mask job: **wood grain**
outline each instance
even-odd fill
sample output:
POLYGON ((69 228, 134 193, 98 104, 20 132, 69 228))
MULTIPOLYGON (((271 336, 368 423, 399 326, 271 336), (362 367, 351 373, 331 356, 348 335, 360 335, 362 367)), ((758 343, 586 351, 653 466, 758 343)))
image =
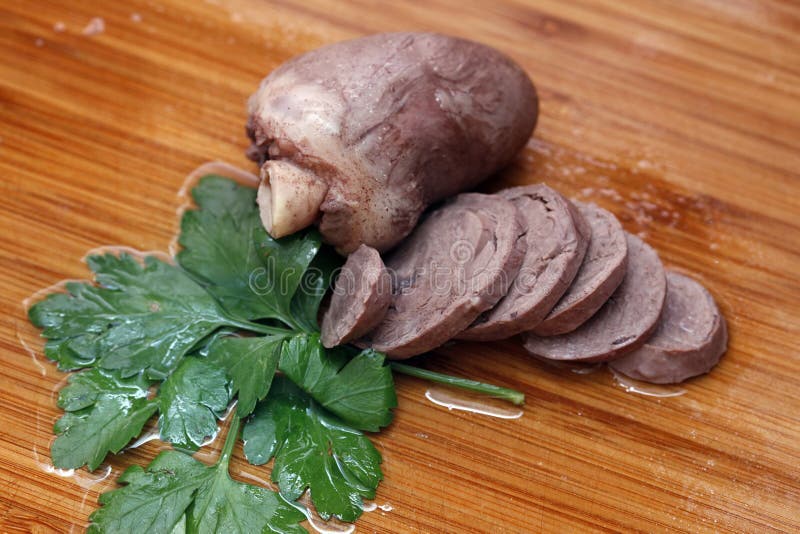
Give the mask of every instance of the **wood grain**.
MULTIPOLYGON (((529 397, 523 418, 511 421, 447 410, 425 400, 426 383, 399 376, 400 407, 393 425, 375 439, 384 457, 385 478, 375 502, 392 504, 392 512, 367 512, 357 525, 359 531, 401 532, 644 531, 796 532, 800 527, 800 401, 797 384, 800 365, 800 5, 784 0, 697 0, 690 2, 591 0, 373 2, 217 0, 170 0, 121 2, 0 0, 0 431, 0 530, 4 532, 64 532, 84 525, 99 493, 114 486, 113 478, 127 465, 146 462, 157 450, 151 443, 109 460, 110 478, 82 473, 66 479, 45 470, 52 423, 57 416, 53 394, 63 377, 45 363, 33 360, 19 342, 32 336, 19 308, 24 297, 59 280, 87 276, 79 260, 89 248, 114 243, 146 250, 165 250, 175 230, 176 193, 184 177, 203 161, 220 159, 251 169, 244 157, 244 102, 263 75, 291 56, 332 41, 373 32, 412 28, 442 31, 483 41, 510 54, 531 74, 540 91, 542 116, 535 136, 515 165, 486 188, 544 180, 565 193, 602 203, 655 247, 668 265, 700 277, 719 301, 730 323, 731 350, 711 375, 689 382, 684 396, 660 399, 625 393, 605 371, 582 376, 536 363, 514 342, 452 345, 419 362, 427 367, 522 389, 529 397), (90 37, 81 32, 93 16, 105 19, 105 32, 90 37)), ((265 469, 250 469, 251 475, 268 478, 265 469)))

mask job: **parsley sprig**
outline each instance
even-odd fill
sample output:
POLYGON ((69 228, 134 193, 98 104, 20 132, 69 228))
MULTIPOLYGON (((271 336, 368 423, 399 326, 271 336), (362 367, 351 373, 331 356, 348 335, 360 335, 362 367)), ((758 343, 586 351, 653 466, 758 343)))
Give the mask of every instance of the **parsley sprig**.
POLYGON ((275 378, 269 397, 260 404, 244 429, 244 452, 250 462, 257 465, 266 463, 274 457, 275 461, 271 473, 272 480, 278 484, 282 495, 291 500, 298 498, 309 488, 317 511, 324 520, 334 515, 346 521, 354 521, 362 513, 362 498, 374 498, 376 489, 382 477, 379 467, 381 457, 368 438, 323 408, 284 376, 275 378))
POLYGON ((268 489, 234 481, 229 474, 229 465, 233 449, 239 433, 240 419, 233 417, 220 457, 214 465, 208 466, 186 454, 170 450, 160 453, 145 470, 136 465, 129 468, 118 479, 123 487, 101 495, 100 502, 103 506, 90 516, 91 524, 88 530, 90 534, 108 533, 179 532, 247 534, 258 532, 302 533, 306 531, 298 524, 305 518, 304 514, 280 495, 268 489))
MULTIPOLYGON (((363 431, 376 432, 390 423, 397 401, 391 368, 380 353, 348 347, 323 348, 318 331, 319 306, 342 259, 322 246, 319 234, 312 230, 275 240, 262 229, 255 203, 255 191, 220 176, 204 176, 192 191, 196 206, 182 216, 177 265, 149 255, 140 260, 127 253, 93 255, 87 259, 95 283, 66 283, 66 293, 51 294, 28 310, 30 319, 46 337, 45 354, 64 371, 76 371, 59 394, 58 405, 66 412, 56 423, 51 455, 55 467, 96 469, 109 453, 117 453, 139 434, 149 419, 157 414, 160 437, 176 449, 161 452, 146 469, 130 467, 118 478, 123 487, 100 496, 101 508, 92 514, 89 532, 304 532, 298 524, 305 516, 296 500, 307 490, 320 516, 353 521, 362 513, 362 498, 373 498, 382 478, 380 454, 363 431), (244 454, 253 465, 273 460, 272 478, 279 492, 231 480, 228 464, 243 421, 244 454), (235 399, 237 403, 219 461, 209 467, 189 455, 219 431, 219 420, 235 399)), ((522 402, 521 393, 394 363, 395 371, 522 402)))
MULTIPOLYGON (((341 430, 359 438, 331 446, 332 435, 312 431, 302 446, 328 456, 327 465, 345 458, 357 468, 360 479, 346 468, 327 471, 328 487, 313 483, 312 501, 326 514, 353 521, 361 513, 360 496, 372 496, 381 478, 380 455, 360 430, 376 431, 390 423, 397 401, 391 372, 382 355, 370 350, 324 349, 318 336, 317 313, 339 259, 333 252, 323 248, 317 231, 308 231, 275 241, 260 226, 253 190, 221 177, 205 176, 192 191, 196 207, 183 214, 176 266, 149 255, 140 262, 128 253, 90 256, 87 261, 96 283, 68 283, 65 292, 50 295, 29 309, 29 317, 47 339, 45 353, 64 370, 77 370, 60 394, 58 403, 66 412, 56 425, 51 454, 55 467, 97 469, 109 452, 117 453, 139 434, 148 420, 157 413, 160 437, 179 450, 163 453, 145 470, 131 468, 119 480, 128 485, 103 498, 104 507, 92 517, 94 530, 117 530, 110 507, 121 510, 140 502, 131 514, 147 518, 146 510, 155 510, 160 518, 173 490, 181 494, 188 512, 154 520, 153 525, 173 528, 182 521, 194 531, 212 531, 225 523, 197 512, 199 502, 212 509, 217 498, 230 502, 278 499, 266 496, 271 490, 238 484, 210 471, 228 474, 225 454, 214 468, 207 468, 187 455, 218 432, 218 420, 234 398, 239 399, 231 428, 263 405, 272 407, 277 422, 272 431, 284 436, 294 433, 279 424, 294 424, 296 409, 314 404, 314 421, 336 421, 341 430), (203 487, 220 476, 210 488, 227 496, 211 496, 203 487), (352 490, 352 480, 363 480, 352 490), (274 379, 281 386, 272 392, 274 379), (350 488, 343 498, 337 492, 350 488)), ((307 457, 287 455, 283 446, 284 472, 300 472, 307 457)), ((286 477, 280 486, 281 499, 293 501, 300 497, 297 484, 290 486, 286 477)), ((248 431, 255 443, 260 442, 257 430, 248 431)))

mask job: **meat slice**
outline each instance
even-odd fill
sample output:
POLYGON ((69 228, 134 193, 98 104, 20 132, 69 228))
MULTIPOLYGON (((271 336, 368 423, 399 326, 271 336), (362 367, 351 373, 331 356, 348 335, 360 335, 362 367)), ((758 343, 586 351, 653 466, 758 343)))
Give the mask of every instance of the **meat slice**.
POLYGON ((655 329, 664 303, 666 291, 666 278, 662 264, 656 252, 635 235, 626 234, 628 249, 628 264, 626 274, 620 286, 594 316, 573 332, 556 336, 541 337, 531 333, 525 336, 524 347, 535 356, 557 360, 584 361, 607 361, 621 356, 641 346, 655 329))
POLYGON ((573 202, 591 229, 591 238, 588 249, 577 275, 569 288, 546 318, 533 331, 536 335, 549 336, 571 332, 595 314, 614 292, 623 280, 627 265, 627 243, 624 230, 614 215, 594 204, 573 202))
POLYGON ((247 154, 262 165, 262 182, 258 199, 264 224, 273 237, 287 235, 315 222, 324 238, 343 254, 351 252, 364 242, 384 253, 411 232, 427 205, 471 188, 507 164, 529 139, 538 118, 538 101, 535 88, 525 72, 503 53, 473 41, 432 33, 405 32, 377 34, 326 46, 291 59, 270 73, 250 100, 247 132, 253 143, 247 154))
POLYGON ((641 347, 610 364, 612 368, 632 378, 660 384, 676 383, 707 372, 717 364, 726 350, 728 337, 726 323, 710 293, 699 282, 676 272, 668 272, 666 301, 657 329, 651 338, 641 347))
POLYGON ((459 195, 454 201, 435 211, 388 257, 387 265, 392 276, 393 294, 392 303, 382 323, 364 338, 363 343, 396 358, 405 358, 426 352, 442 344, 464 329, 483 312, 495 305, 506 293, 519 270, 526 250, 523 225, 518 211, 512 202, 498 196, 471 193, 459 195))
POLYGON ((495 307, 481 315, 468 329, 458 335, 459 339, 486 341, 504 339, 532 329, 542 321, 569 287, 580 267, 590 239, 590 228, 571 203, 557 192, 543 184, 504 189, 498 195, 513 202, 522 215, 526 230, 527 251, 521 268, 508 293, 495 307))
POLYGON ((330 305, 323 317, 321 328, 321 337, 324 346, 329 348, 346 343, 367 333, 381 322, 386 313, 391 301, 391 279, 378 252, 374 249, 362 244, 358 249, 349 256, 337 277, 330 305))

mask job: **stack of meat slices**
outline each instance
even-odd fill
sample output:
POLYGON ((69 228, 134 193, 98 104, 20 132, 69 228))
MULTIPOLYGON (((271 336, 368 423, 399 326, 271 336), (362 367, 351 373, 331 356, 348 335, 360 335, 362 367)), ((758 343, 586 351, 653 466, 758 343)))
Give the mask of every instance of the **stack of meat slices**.
POLYGON ((357 344, 374 348, 398 360, 427 352, 452 339, 491 341, 521 335, 525 348, 537 358, 577 362, 607 362, 615 369, 634 378, 657 383, 674 383, 710 371, 727 349, 726 323, 709 292, 697 282, 678 273, 666 272, 656 252, 636 236, 626 233, 614 215, 596 205, 570 201, 544 184, 503 190, 493 195, 465 193, 430 214, 400 246, 386 256, 385 266, 376 251, 361 250, 348 258, 323 321, 323 341, 328 347, 358 337, 357 344))

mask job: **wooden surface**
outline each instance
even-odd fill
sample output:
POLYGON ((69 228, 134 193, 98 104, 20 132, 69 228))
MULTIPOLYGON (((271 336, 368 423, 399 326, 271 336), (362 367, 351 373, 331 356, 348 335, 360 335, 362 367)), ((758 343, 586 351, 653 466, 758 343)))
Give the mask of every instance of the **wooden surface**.
POLYGON ((204 161, 220 159, 254 170, 244 157, 245 101, 263 75, 291 56, 326 43, 371 32, 401 29, 437 30, 483 41, 510 54, 530 73, 541 93, 541 117, 535 136, 516 165, 488 187, 544 180, 565 193, 599 201, 657 248, 666 264, 700 277, 719 301, 730 324, 731 348, 719 367, 706 377, 688 382, 684 396, 658 399, 624 392, 606 371, 583 375, 544 366, 527 357, 517 342, 453 345, 427 358, 425 366, 522 389, 529 397, 522 419, 505 420, 440 408, 426 400, 424 382, 398 377, 400 404, 394 424, 377 437, 386 476, 375 502, 393 507, 365 514, 356 526, 359 532, 634 530, 743 531, 800 530, 800 388, 800 174, 800 5, 782 0, 699 0, 691 2, 555 0, 474 2, 435 0, 414 3, 226 0, 160 0, 144 2, 1 0, 0 15, 0 532, 64 531, 83 526, 100 492, 111 488, 119 471, 131 463, 145 463, 156 451, 153 442, 109 460, 110 477, 79 473, 69 478, 47 472, 47 451, 56 410, 53 393, 64 377, 26 351, 19 341, 30 338, 20 307, 24 297, 59 280, 87 275, 79 260, 89 248, 115 243, 147 250, 165 250, 175 230, 176 193, 187 173, 204 161), (81 33, 92 17, 103 17, 106 31, 92 36, 81 33))

